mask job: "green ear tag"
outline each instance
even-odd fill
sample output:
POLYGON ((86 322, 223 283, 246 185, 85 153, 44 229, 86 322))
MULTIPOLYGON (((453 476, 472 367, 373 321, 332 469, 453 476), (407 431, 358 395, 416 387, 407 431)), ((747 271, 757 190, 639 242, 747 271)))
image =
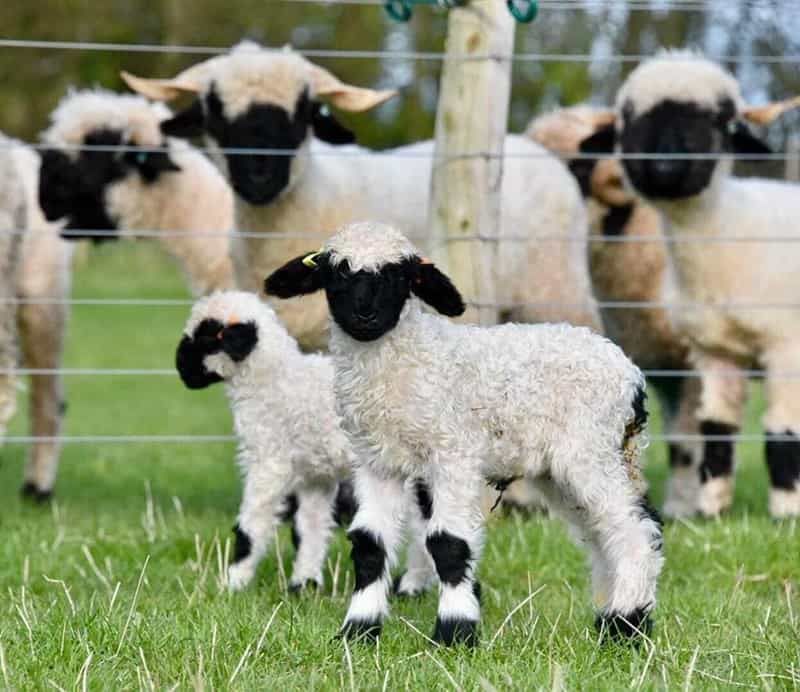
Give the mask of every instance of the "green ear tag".
POLYGON ((321 253, 315 252, 305 256, 302 260, 302 264, 309 268, 317 268, 317 264, 314 259, 321 253))

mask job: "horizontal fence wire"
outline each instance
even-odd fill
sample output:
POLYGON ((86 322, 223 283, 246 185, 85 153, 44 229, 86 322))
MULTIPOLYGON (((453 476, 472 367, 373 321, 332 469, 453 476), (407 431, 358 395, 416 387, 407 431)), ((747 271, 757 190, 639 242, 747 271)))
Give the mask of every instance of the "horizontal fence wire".
MULTIPOLYGON (((13 435, 2 438, 0 443, 17 444, 45 443, 80 444, 201 444, 214 443, 235 443, 238 439, 233 435, 132 435, 109 435, 35 436, 13 435)), ((655 442, 694 442, 715 441, 741 443, 763 443, 767 441, 800 443, 800 438, 791 434, 772 434, 768 436, 760 434, 719 435, 679 434, 647 434, 647 440, 655 442)))
MULTIPOLYGON (((171 376, 177 376, 177 370, 173 368, 23 368, 0 368, 0 375, 33 376, 50 376, 54 375, 73 376, 101 376, 106 377, 129 376, 171 376)), ((732 369, 711 371, 678 369, 646 369, 642 371, 645 376, 652 379, 689 378, 697 378, 712 374, 714 378, 763 378, 769 376, 770 379, 800 379, 800 371, 769 371, 761 369, 732 369)))

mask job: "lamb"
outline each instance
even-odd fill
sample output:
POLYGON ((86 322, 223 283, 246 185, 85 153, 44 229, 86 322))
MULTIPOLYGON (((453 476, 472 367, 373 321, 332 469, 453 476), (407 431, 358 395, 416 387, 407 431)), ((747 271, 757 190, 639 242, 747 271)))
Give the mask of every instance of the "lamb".
POLYGON ((639 440, 646 423, 644 377, 616 345, 587 329, 561 324, 524 325, 510 324, 487 328, 455 324, 422 310, 420 299, 444 315, 456 316, 464 312, 463 299, 447 277, 421 256, 407 238, 393 227, 367 221, 343 227, 316 253, 292 260, 265 280, 266 293, 285 299, 325 289, 332 317, 330 346, 334 364, 334 388, 339 412, 356 454, 354 485, 359 507, 349 532, 356 578, 355 591, 342 629, 343 636, 377 636, 388 611, 389 572, 402 535, 402 484, 412 477, 425 487, 426 544, 442 584, 433 639, 446 645, 477 642, 480 592, 476 571, 483 541, 480 501, 482 485, 522 477, 530 479, 547 499, 553 512, 567 520, 591 550, 594 595, 600 607, 598 625, 611 636, 635 636, 648 630, 663 558, 660 523, 645 501, 639 466, 639 440))
MULTIPOLYGON (((329 357, 321 354, 303 354, 270 307, 253 294, 236 291, 221 291, 199 300, 193 308, 176 353, 176 367, 186 387, 200 389, 224 380, 239 441, 238 462, 244 477, 244 491, 235 531, 234 559, 228 571, 229 587, 237 591, 250 583, 269 546, 277 520, 293 513, 293 539, 297 552, 289 585, 291 591, 323 584, 322 570, 334 524, 337 496, 337 484, 350 478, 353 453, 334 410, 333 367, 329 357), (285 497, 292 497, 297 509, 286 511, 285 497)), ((426 585, 432 571, 411 563, 404 593, 426 585)))
MULTIPOLYGON (((19 142, 0 136, 0 196, 0 223, 4 232, 0 240, 2 264, 2 281, 0 313, 0 366, 7 372, 17 367, 17 336, 21 342, 23 367, 46 372, 32 376, 29 402, 31 435, 39 439, 32 443, 24 474, 23 495, 40 503, 50 498, 56 478, 61 448, 59 437, 65 409, 62 377, 58 371, 61 366, 67 319, 66 299, 70 293, 72 248, 60 238, 58 227, 46 221, 37 203, 37 193, 40 159, 35 151, 19 142)), ((4 433, 17 405, 14 374, 3 374, 0 379, 0 432, 4 433)))
POLYGON ((724 69, 694 52, 670 51, 645 62, 630 74, 618 93, 613 123, 584 141, 584 149, 603 153, 616 149, 625 154, 654 153, 665 157, 624 159, 625 177, 631 187, 661 213, 666 234, 675 241, 668 245, 676 271, 678 303, 702 303, 705 307, 675 311, 672 317, 680 334, 689 340, 691 360, 702 373, 702 393, 699 413, 701 431, 706 437, 700 472, 699 510, 712 517, 731 507, 733 494, 733 444, 729 437, 740 429, 746 392, 740 370, 757 366, 766 369, 765 455, 771 482, 769 509, 773 517, 782 518, 800 515, 800 447, 795 439, 800 432, 800 391, 797 378, 786 376, 800 370, 800 333, 791 312, 780 309, 753 309, 758 305, 781 302, 796 294, 800 255, 796 243, 767 242, 768 236, 800 234, 800 188, 796 185, 762 179, 743 179, 732 176, 732 153, 763 155, 770 149, 753 135, 746 122, 765 125, 800 103, 800 97, 760 107, 746 107, 736 80, 724 69), (706 155, 694 158, 674 155, 706 155))
MULTIPOLYGON (((433 149, 431 140, 380 153, 351 145, 355 136, 335 119, 326 102, 346 111, 359 112, 374 108, 394 95, 394 91, 378 91, 347 85, 290 49, 272 50, 245 41, 228 53, 192 66, 172 79, 154 80, 122 74, 131 88, 153 99, 169 100, 185 92, 197 96, 192 105, 161 125, 166 136, 205 136, 236 193, 237 226, 257 236, 234 239, 237 284, 244 289, 258 292, 263 277, 278 268, 285 257, 299 254, 316 234, 320 242, 343 223, 379 216, 407 228, 412 235, 425 238, 433 149), (263 148, 265 152, 230 152, 230 148, 263 148)), ((499 302, 509 307, 498 317, 523 321, 561 319, 597 327, 599 323, 591 294, 586 263, 586 219, 578 188, 561 163, 524 137, 510 135, 506 140, 502 203, 503 216, 497 257, 499 302), (537 235, 570 235, 572 242, 536 242, 537 235), (522 243, 510 239, 502 241, 502 236, 524 236, 522 243)), ((319 296, 299 306, 296 301, 274 304, 275 310, 305 350, 324 348, 327 343, 327 308, 319 296)))
MULTIPOLYGON (((621 163, 610 158, 600 160, 579 158, 581 142, 598 128, 614 120, 605 111, 588 106, 577 106, 557 110, 534 119, 526 131, 530 137, 566 160, 586 199, 591 237, 632 238, 637 242, 589 242, 589 268, 594 294, 601 303, 607 302, 664 304, 674 300, 674 282, 658 213, 624 186, 621 163)), ((604 308, 600 312, 605 334, 622 348, 640 368, 652 370, 689 370, 688 345, 676 331, 664 307, 604 308)), ((679 439, 668 444, 671 478, 662 514, 672 518, 692 516, 697 510, 697 495, 700 486, 699 467, 702 445, 694 441, 679 439)), ((665 432, 676 437, 696 437, 699 433, 699 422, 695 414, 699 404, 700 384, 697 377, 655 377, 649 382, 661 402, 665 432)), ((743 385, 734 379, 729 382, 734 391, 743 385)))
POLYGON ((49 220, 67 218, 64 236, 73 240, 86 237, 103 240, 96 232, 164 231, 158 241, 181 266, 195 295, 233 287, 233 272, 229 246, 234 223, 232 193, 223 176, 201 152, 184 142, 162 136, 158 126, 172 115, 162 103, 154 104, 141 97, 95 89, 69 92, 52 113, 50 126, 43 135, 43 142, 50 147, 44 154, 39 192, 42 207, 49 220), (103 146, 121 146, 131 146, 129 151, 102 150, 103 146), (102 147, 87 150, 83 146, 102 147))

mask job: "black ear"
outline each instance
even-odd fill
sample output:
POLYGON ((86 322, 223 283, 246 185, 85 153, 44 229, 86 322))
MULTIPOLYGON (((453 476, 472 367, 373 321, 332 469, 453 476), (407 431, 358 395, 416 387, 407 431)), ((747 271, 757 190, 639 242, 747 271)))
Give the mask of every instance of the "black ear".
POLYGON ((464 313, 465 305, 460 294, 449 278, 445 275, 432 264, 420 262, 417 267, 416 275, 412 281, 411 290, 419 298, 442 314, 448 316, 458 316, 464 313))
POLYGON ((62 218, 70 212, 79 180, 76 168, 68 156, 60 150, 45 150, 42 155, 39 179, 38 196, 40 206, 48 221, 52 221, 62 218))
POLYGON ((199 137, 205 132, 205 115, 202 103, 200 99, 195 99, 192 104, 169 119, 161 122, 160 127, 161 131, 164 135, 185 138, 199 137))
POLYGON ((588 154, 610 154, 614 152, 616 140, 616 132, 613 123, 599 129, 593 134, 580 142, 580 152, 588 154))
POLYGON ((749 128, 744 123, 736 122, 733 126, 731 133, 731 142, 734 153, 756 155, 764 154, 765 155, 773 153, 769 146, 753 134, 749 128))
POLYGON ((208 354, 208 350, 203 348, 198 342, 185 334, 179 344, 176 351, 176 368, 185 386, 190 389, 201 389, 223 380, 217 373, 209 372, 205 367, 203 361, 204 356, 208 354))
POLYGON ((131 165, 136 168, 144 180, 148 182, 153 182, 158 179, 159 175, 164 172, 178 172, 182 169, 175 163, 171 159, 168 152, 164 151, 131 151, 125 153, 125 160, 131 165))
POLYGON ((311 123, 315 136, 320 139, 329 143, 339 145, 354 143, 356 140, 354 133, 336 120, 327 105, 318 103, 314 103, 312 107, 311 123))
POLYGON ((324 288, 327 271, 327 260, 326 255, 319 253, 308 253, 290 261, 267 277, 265 281, 265 294, 275 296, 284 299, 311 293, 324 288))
POLYGON ((246 322, 231 325, 222 329, 222 350, 235 362, 241 362, 252 352, 258 340, 257 327, 254 322, 246 322))

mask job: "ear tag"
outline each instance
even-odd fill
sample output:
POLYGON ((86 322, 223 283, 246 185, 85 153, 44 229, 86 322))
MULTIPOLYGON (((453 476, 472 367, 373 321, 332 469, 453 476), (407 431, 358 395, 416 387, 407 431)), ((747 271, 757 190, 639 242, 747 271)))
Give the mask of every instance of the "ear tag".
POLYGON ((311 253, 303 258, 302 263, 305 266, 309 268, 317 268, 318 266, 314 259, 321 253, 318 250, 317 252, 311 253))
POLYGON ((138 152, 136 155, 135 159, 137 164, 142 165, 146 163, 148 157, 148 153, 146 152, 138 152))
POLYGON ((322 117, 326 117, 324 118, 330 117, 331 113, 329 106, 326 104, 321 104, 319 110, 319 115, 322 117))
POLYGON ((728 134, 732 136, 732 135, 736 134, 739 124, 734 118, 727 123, 727 130, 728 134))

